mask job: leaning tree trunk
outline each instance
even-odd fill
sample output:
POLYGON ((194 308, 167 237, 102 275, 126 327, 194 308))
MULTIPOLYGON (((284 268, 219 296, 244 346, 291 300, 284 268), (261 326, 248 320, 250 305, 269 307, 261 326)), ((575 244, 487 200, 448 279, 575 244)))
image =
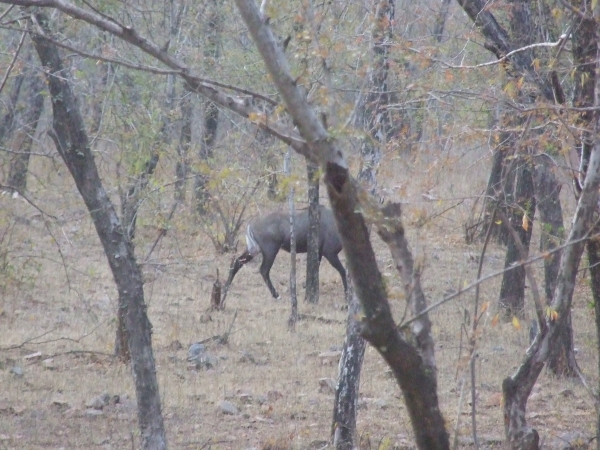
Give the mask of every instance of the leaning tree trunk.
POLYGON ((43 80, 35 70, 30 70, 26 76, 25 82, 27 91, 26 107, 26 111, 20 119, 21 125, 14 135, 12 149, 15 151, 12 156, 10 163, 9 174, 7 182, 8 186, 20 192, 25 192, 27 185, 27 178, 32 145, 35 132, 41 115, 43 110, 44 100, 43 92, 44 86, 43 80))
MULTIPOLYGON (((389 70, 389 54, 393 36, 394 4, 393 0, 379 0, 373 3, 375 25, 373 31, 373 60, 369 75, 369 81, 365 87, 368 92, 365 96, 359 118, 365 133, 361 147, 362 168, 359 173, 359 178, 368 188, 371 193, 376 193, 376 174, 381 154, 381 146, 385 145, 391 127, 387 110, 390 98, 387 81, 389 70)), ((347 296, 349 316, 347 322, 346 336, 340 360, 333 415, 332 440, 337 450, 344 450, 356 447, 356 416, 360 382, 360 374, 366 345, 359 333, 358 313, 352 312, 359 308, 358 298, 353 290, 347 296)), ((355 279, 350 275, 351 281, 355 279)))
POLYGON ((319 174, 318 165, 311 161, 307 160, 308 196, 308 221, 307 244, 306 282, 305 301, 315 304, 319 302, 319 272, 320 258, 319 239, 320 217, 319 194, 319 174))
MULTIPOLYGON (((350 175, 344 155, 335 139, 329 136, 323 125, 308 103, 306 94, 294 80, 282 49, 270 29, 269 24, 253 0, 236 0, 236 5, 254 40, 268 71, 299 131, 306 144, 295 148, 310 159, 318 161, 325 174, 325 182, 355 289, 363 310, 361 317, 361 333, 383 357, 391 368, 402 391, 413 428, 418 449, 449 449, 449 440, 437 396, 436 370, 430 329, 424 308, 424 298, 419 282, 404 284, 410 291, 410 305, 416 305, 423 315, 415 321, 411 338, 407 339, 399 330, 393 319, 381 273, 378 268, 365 220, 370 214, 363 215, 360 210, 371 205, 369 195, 363 192, 359 196, 357 183, 350 175)), ((401 259, 407 254, 398 249, 406 250, 402 226, 398 214, 383 214, 385 223, 377 223, 379 233, 386 233, 384 239, 390 248, 395 261, 404 281, 413 278, 412 265, 404 265, 401 259)))
MULTIPOLYGON (((56 46, 36 29, 32 39, 45 71, 53 106, 53 138, 58 151, 70 172, 90 214, 107 258, 118 290, 120 303, 127 305, 128 346, 131 353, 138 408, 138 418, 143 449, 159 450, 167 448, 160 398, 151 338, 151 325, 147 317, 144 297, 142 273, 136 261, 133 246, 126 236, 114 207, 100 179, 76 99, 67 81, 69 70, 64 69, 56 46)), ((35 21, 45 33, 49 33, 48 18, 38 10, 34 13, 35 21)))

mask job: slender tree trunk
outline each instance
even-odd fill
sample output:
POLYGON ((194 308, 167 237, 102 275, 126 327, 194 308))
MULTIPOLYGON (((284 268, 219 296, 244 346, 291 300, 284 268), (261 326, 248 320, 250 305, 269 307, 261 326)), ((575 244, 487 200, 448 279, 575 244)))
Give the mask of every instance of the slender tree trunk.
MULTIPOLYGON (((553 293, 556 287, 562 251, 552 251, 564 242, 564 224, 560 199, 561 183, 554 172, 555 167, 551 158, 545 155, 541 155, 536 158, 534 181, 541 229, 540 244, 540 252, 552 252, 544 259, 545 291, 547 304, 551 305, 553 293)), ((570 316, 565 322, 565 326, 558 331, 560 335, 559 343, 550 356, 548 363, 548 369, 557 376, 577 377, 577 370, 574 352, 573 333, 570 316)))
MULTIPOLYGON (((216 105, 208 100, 205 100, 204 107, 204 126, 200 146, 199 159, 203 164, 206 169, 208 165, 213 156, 213 150, 217 135, 219 110, 216 105)), ((208 191, 208 183, 210 179, 210 175, 207 171, 203 172, 202 171, 195 174, 194 185, 196 212, 201 215, 205 215, 210 201, 210 194, 208 191)))
MULTIPOLYGON (((530 163, 522 160, 518 169, 515 198, 516 207, 513 207, 509 225, 513 227, 517 233, 524 248, 528 251, 533 227, 533 221, 536 205, 531 167, 530 163)), ((505 262, 506 271, 503 276, 500 293, 500 305, 504 310, 505 319, 509 319, 513 316, 522 317, 524 310, 525 286, 525 268, 521 264, 513 268, 513 265, 527 255, 521 255, 515 241, 510 237, 508 243, 505 262)))
POLYGON ((12 155, 7 183, 11 187, 20 192, 24 192, 27 187, 27 178, 31 151, 34 135, 41 115, 43 110, 44 100, 43 91, 44 87, 44 83, 41 77, 36 71, 32 70, 27 74, 25 83, 27 91, 26 107, 27 109, 20 120, 22 123, 13 140, 16 145, 12 146, 15 153, 12 155))
POLYGON ((389 54, 393 36, 393 28, 395 9, 395 4, 393 0, 380 0, 373 3, 375 25, 373 31, 373 45, 372 49, 373 59, 369 74, 369 81, 361 114, 362 127, 366 134, 361 143, 361 160, 362 166, 359 172, 359 179, 363 180, 372 190, 376 189, 376 172, 381 159, 381 147, 386 145, 391 128, 390 118, 387 108, 390 98, 387 80, 389 71, 389 54))
POLYGON ((182 121, 179 143, 177 147, 177 153, 178 159, 176 163, 175 173, 176 177, 175 186, 175 202, 183 202, 185 198, 185 189, 187 178, 189 171, 189 156, 192 138, 192 132, 193 114, 191 98, 191 93, 187 92, 181 100, 180 106, 182 121))
MULTIPOLYGON (((221 21, 220 0, 213 0, 207 5, 206 24, 207 30, 205 38, 205 44, 204 55, 205 61, 213 70, 220 55, 220 47, 221 43, 220 36, 221 21)), ((216 142, 218 128, 219 110, 216 104, 206 99, 203 108, 203 130, 200 144, 199 161, 208 169, 208 165, 213 156, 213 149, 216 142)), ((201 171, 195 174, 194 186, 195 198, 195 210, 200 215, 205 215, 210 201, 210 194, 208 191, 208 184, 210 177, 207 171, 201 171)))
MULTIPOLYGON (((104 100, 105 91, 109 83, 109 78, 113 72, 112 64, 105 61, 98 61, 96 65, 100 73, 99 76, 96 76, 96 81, 93 86, 93 93, 91 100, 91 122, 89 134, 91 135, 95 135, 99 133, 101 129, 104 112, 103 107, 105 103, 104 100)), ((106 33, 101 33, 97 49, 101 55, 102 52, 102 46, 107 45, 106 33)))
MULTIPOLYGON (((15 77, 8 100, 5 104, 7 110, 4 116, 0 122, 0 145, 6 142, 15 129, 15 117, 17 109, 17 106, 21 91, 26 75, 29 72, 25 69, 15 77)), ((30 64, 31 56, 31 52, 27 51, 26 62, 30 64)))
POLYGON ((491 238, 498 242, 507 245, 509 237, 508 229, 500 224, 494 222, 490 223, 495 208, 502 208, 505 214, 509 215, 506 205, 510 200, 510 195, 507 199, 507 192, 512 192, 514 177, 510 170, 505 170, 506 157, 512 153, 510 144, 514 144, 514 136, 510 133, 501 133, 501 140, 502 144, 496 148, 493 154, 492 165, 487 185, 483 208, 484 216, 481 226, 480 239, 488 231, 486 231, 491 225, 491 238))
POLYGON ((320 217, 319 194, 319 177, 318 166, 314 163, 307 160, 308 196, 308 219, 309 221, 307 239, 306 282, 305 301, 315 304, 319 302, 319 269, 321 256, 319 247, 320 217))
MULTIPOLYGON (((294 200, 295 190, 291 183, 288 195, 288 197, 290 232, 290 256, 291 260, 290 273, 290 292, 291 312, 288 321, 288 327, 293 331, 298 318, 297 303, 296 274, 296 248, 295 225, 294 221, 295 213, 295 205, 294 200)), ((291 177, 291 149, 288 149, 284 162, 284 170, 287 177, 291 177)))
POLYGON ((347 295, 348 305, 348 314, 346 328, 346 335, 342 353, 339 363, 339 372, 335 395, 332 428, 333 445, 338 450, 353 450, 356 446, 356 422, 361 370, 366 346, 366 341, 360 336, 360 323, 357 319, 361 312, 360 302, 352 286, 352 282, 349 279, 347 295))
MULTIPOLYGON (((58 51, 53 42, 38 34, 34 34, 32 38, 37 52, 45 69, 53 107, 53 138, 60 154, 68 168, 90 213, 116 283, 121 304, 127 305, 127 318, 128 344, 132 357, 132 363, 138 407, 138 417, 143 450, 161 450, 167 447, 151 338, 151 325, 147 317, 141 270, 137 264, 133 246, 126 236, 114 207, 102 185, 90 146, 78 105, 67 80, 69 71, 64 69, 58 51)), ((35 14, 35 21, 49 34, 48 18, 38 10, 35 14)))
POLYGON ((443 37, 443 33, 445 28, 445 26, 449 12, 451 1, 449 0, 442 0, 442 4, 440 9, 437 15, 434 26, 433 35, 438 43, 442 41, 443 37))

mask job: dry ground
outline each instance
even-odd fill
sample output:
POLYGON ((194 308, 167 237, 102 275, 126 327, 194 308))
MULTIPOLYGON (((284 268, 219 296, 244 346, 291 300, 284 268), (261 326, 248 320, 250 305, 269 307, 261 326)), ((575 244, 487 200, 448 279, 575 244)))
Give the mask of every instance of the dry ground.
MULTIPOLYGON (((324 262, 321 271, 321 301, 315 306, 303 303, 302 274, 299 278, 300 312, 305 315, 294 333, 287 331, 288 303, 271 300, 254 263, 242 269, 234 283, 224 312, 206 314, 216 267, 225 273, 231 256, 216 256, 208 239, 201 233, 174 227, 145 264, 146 290, 169 444, 172 449, 239 449, 260 448, 303 449, 323 447, 330 434, 333 394, 319 385, 319 379, 337 377, 337 362, 318 355, 342 345, 346 318, 339 275, 324 262), (207 344, 209 353, 219 359, 214 369, 205 371, 188 367, 187 346, 225 331, 238 312, 228 345, 207 344), (222 399, 235 403, 241 412, 234 416, 223 415, 217 408, 222 399)), ((60 219, 44 221, 40 213, 20 199, 1 198, 2 211, 0 331, 0 449, 129 449, 139 443, 134 393, 130 369, 109 356, 113 346, 116 291, 93 229, 73 187, 66 180, 59 200, 41 188, 36 195, 38 205, 60 219), (120 400, 93 414, 84 405, 105 391, 120 400), (41 358, 23 359, 34 352, 41 352, 41 358), (21 367, 22 377, 13 372, 21 367)), ((466 166, 438 179, 425 160, 406 170, 405 178, 424 181, 407 183, 398 175, 387 183, 390 194, 406 201, 405 218, 413 250, 426 269, 423 278, 428 299, 432 302, 475 280, 479 245, 465 245, 462 226, 473 204, 469 200, 418 228, 414 225, 484 187, 487 161, 466 166), (421 194, 425 192, 453 201, 425 202, 421 194)), ((495 279, 482 285, 482 302, 491 302, 482 325, 476 369, 478 433, 486 448, 498 446, 503 434, 500 388, 502 379, 515 370, 528 344, 528 324, 518 329, 511 324, 492 325, 500 279, 495 279)), ((364 449, 413 448, 412 430, 399 390, 378 354, 368 347, 362 374, 358 429, 364 449)), ((470 291, 432 313, 439 371, 439 398, 450 431, 458 422, 461 447, 469 447, 471 428, 469 387, 466 383, 460 411, 461 380, 468 379, 460 330, 466 310, 472 310, 474 292, 470 291)), ((555 379, 544 372, 528 404, 529 421, 537 427, 548 448, 560 448, 560 441, 594 436, 594 402, 579 383, 555 379)), ((586 280, 582 280, 575 295, 573 320, 579 362, 591 386, 597 386, 597 351, 586 280)), ((404 305, 387 251, 376 240, 382 270, 387 276, 397 320, 403 315, 404 305)), ((289 258, 281 253, 271 274, 280 293, 287 294, 289 258)), ((485 257, 484 274, 503 268, 504 250, 494 245, 485 257)), ((146 256, 156 236, 156 229, 148 225, 139 231, 137 252, 146 256)))

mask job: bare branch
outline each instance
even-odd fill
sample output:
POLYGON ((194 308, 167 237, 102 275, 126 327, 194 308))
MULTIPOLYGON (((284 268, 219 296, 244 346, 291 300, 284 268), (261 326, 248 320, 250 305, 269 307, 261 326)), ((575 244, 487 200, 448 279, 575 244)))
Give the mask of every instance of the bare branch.
POLYGON ((549 251, 531 258, 525 261, 522 261, 506 269, 506 268, 489 274, 460 289, 460 290, 443 298, 437 302, 432 304, 416 316, 399 325, 401 329, 405 328, 423 315, 456 298, 469 291, 482 283, 502 274, 507 271, 519 266, 529 265, 535 262, 545 258, 550 254, 560 251, 563 249, 575 244, 579 244, 590 239, 600 236, 600 235, 586 235, 578 239, 568 242, 549 251))
POLYGON ((55 216, 46 212, 38 206, 21 191, 11 186, 0 184, 0 189, 5 190, 7 190, 15 192, 26 201, 43 215, 51 218, 58 221, 58 218, 55 216))
MULTIPOLYGON (((534 49, 543 47, 547 48, 562 47, 569 36, 563 33, 557 42, 548 42, 531 44, 511 51, 505 55, 495 60, 475 65, 454 65, 436 58, 429 58, 430 60, 441 64, 452 69, 477 69, 497 65, 509 60, 513 56, 519 53, 534 49)), ((421 51, 415 48, 409 48, 409 50, 420 55, 423 55, 421 51)))
MULTIPOLYGON (((173 56, 153 42, 141 35, 132 27, 120 25, 113 19, 99 13, 81 8, 65 0, 0 0, 1 3, 23 6, 55 8, 76 19, 84 21, 133 45, 164 64, 185 80, 193 91, 199 93, 215 103, 244 117, 292 147, 296 151, 302 155, 310 157, 311 151, 307 145, 297 133, 283 125, 266 119, 262 111, 255 107, 246 99, 228 94, 217 89, 217 83, 206 80, 194 74, 189 66, 173 56)), ((42 30, 38 28, 38 33, 51 40, 42 30)), ((230 85, 227 89, 234 89, 230 85)), ((268 101, 262 96, 264 101, 268 101)))
POLYGON ((22 31, 21 37, 19 43, 9 66, 7 69, 3 79, 1 83, 0 84, 0 91, 1 93, 3 89, 10 74, 11 73, 15 63, 22 48, 26 34, 26 31, 22 31))

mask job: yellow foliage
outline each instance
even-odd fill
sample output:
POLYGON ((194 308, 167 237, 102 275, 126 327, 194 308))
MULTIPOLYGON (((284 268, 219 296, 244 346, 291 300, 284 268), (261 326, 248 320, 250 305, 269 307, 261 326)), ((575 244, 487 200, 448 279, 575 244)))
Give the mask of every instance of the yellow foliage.
POLYGON ((555 321, 559 318, 559 314, 556 310, 551 307, 547 307, 545 311, 546 320, 555 321))
POLYGON ((485 313, 489 307, 490 306, 490 302, 488 301, 484 303, 481 308, 481 314, 485 313))
POLYGON ((524 214, 522 220, 522 226, 525 231, 528 231, 529 227, 529 222, 526 214, 524 214))
POLYGON ((513 316, 512 320, 512 324, 513 326, 516 330, 520 330, 521 329, 521 325, 520 322, 516 316, 513 316))

